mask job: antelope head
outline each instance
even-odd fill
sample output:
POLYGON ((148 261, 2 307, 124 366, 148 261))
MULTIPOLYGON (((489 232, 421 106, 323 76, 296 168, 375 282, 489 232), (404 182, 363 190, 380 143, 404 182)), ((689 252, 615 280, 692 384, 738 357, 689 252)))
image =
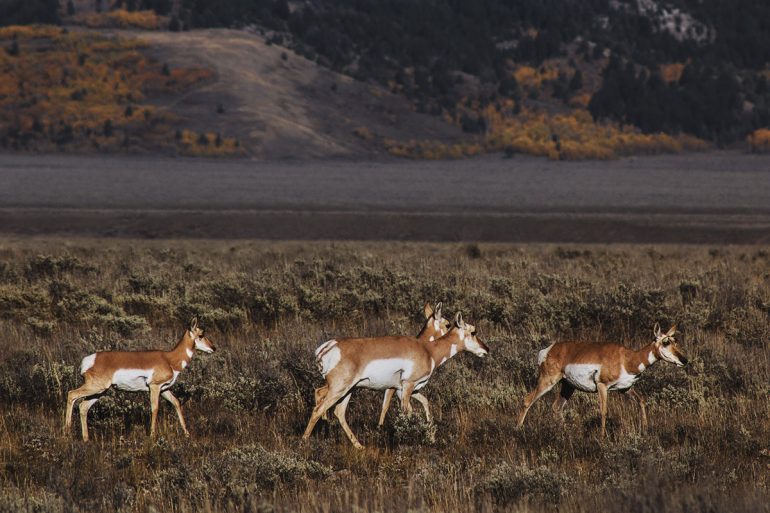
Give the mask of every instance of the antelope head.
POLYGON ((681 367, 687 364, 688 360, 677 345, 675 339, 676 329, 676 325, 672 326, 668 332, 664 333, 661 330, 660 325, 656 323, 654 330, 655 341, 653 344, 655 356, 663 360, 681 367))
POLYGON ((459 337, 461 341, 461 348, 471 352, 475 355, 482 358, 488 355, 489 349, 477 336, 475 326, 464 322, 461 313, 459 312, 455 315, 454 327, 457 331, 459 337))
POLYGON ((215 347, 208 338, 204 336, 204 332, 198 325, 197 317, 192 319, 189 330, 189 336, 194 342, 195 348, 206 353, 212 353, 215 351, 215 347))
POLYGON ((424 305, 424 313, 426 320, 426 327, 432 328, 432 331, 436 333, 435 338, 443 337, 450 329, 450 322, 442 316, 442 302, 438 302, 433 308, 428 302, 424 305))

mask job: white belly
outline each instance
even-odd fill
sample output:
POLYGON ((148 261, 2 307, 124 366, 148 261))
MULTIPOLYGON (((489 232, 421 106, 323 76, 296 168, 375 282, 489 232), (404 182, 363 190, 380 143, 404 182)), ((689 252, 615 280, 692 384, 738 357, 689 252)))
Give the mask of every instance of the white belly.
POLYGON ((379 390, 391 388, 395 388, 400 389, 402 381, 412 378, 414 362, 408 359, 398 358, 373 360, 367 364, 362 373, 357 386, 365 388, 375 389, 379 390))
POLYGON ((565 366, 564 375, 564 379, 577 389, 587 392, 596 392, 601 369, 601 366, 597 364, 569 364, 565 366))
POLYGON ((154 370, 150 369, 148 370, 142 369, 122 369, 117 371, 113 374, 112 383, 118 389, 126 391, 149 391, 148 383, 152 378, 154 370))
POLYGON ((621 371, 620 375, 616 381, 609 386, 609 389, 614 390, 624 390, 629 388, 635 383, 639 376, 639 374, 631 374, 627 372, 625 368, 621 365, 621 371))

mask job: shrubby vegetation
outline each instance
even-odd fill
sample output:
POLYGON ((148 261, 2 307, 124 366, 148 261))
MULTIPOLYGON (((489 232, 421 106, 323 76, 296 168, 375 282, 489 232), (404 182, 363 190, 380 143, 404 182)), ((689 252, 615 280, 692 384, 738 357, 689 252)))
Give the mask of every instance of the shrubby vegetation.
POLYGON ((276 243, 189 241, 66 242, 42 240, 4 241, 0 263, 0 371, 0 508, 24 511, 244 511, 469 511, 574 511, 623 509, 633 511, 769 511, 769 400, 770 288, 767 271, 770 252, 765 247, 537 246, 376 243, 276 243), (493 351, 485 361, 462 354, 441 368, 424 391, 431 401, 435 424, 427 425, 418 406, 414 418, 390 412, 383 430, 375 427, 383 396, 375 392, 357 391, 347 418, 368 449, 355 452, 337 424, 320 423, 308 445, 299 442, 320 378, 311 354, 318 343, 335 336, 417 332, 423 301, 443 299, 447 316, 460 308, 493 351), (611 340, 638 347, 650 340, 653 323, 678 323, 690 366, 682 369, 661 363, 646 371, 637 387, 649 399, 650 431, 640 432, 637 404, 617 393, 611 394, 607 440, 598 439, 599 418, 595 395, 576 394, 567 406, 565 421, 554 420, 547 397, 534 406, 523 429, 515 428, 514 415, 536 378, 536 351, 557 339, 611 340), (200 316, 218 352, 196 357, 173 388, 183 403, 193 439, 184 439, 169 405, 161 405, 159 440, 147 440, 149 409, 146 395, 111 392, 91 409, 92 444, 82 444, 73 433, 61 435, 65 391, 81 383, 77 368, 82 357, 96 350, 170 348, 192 315, 200 316))

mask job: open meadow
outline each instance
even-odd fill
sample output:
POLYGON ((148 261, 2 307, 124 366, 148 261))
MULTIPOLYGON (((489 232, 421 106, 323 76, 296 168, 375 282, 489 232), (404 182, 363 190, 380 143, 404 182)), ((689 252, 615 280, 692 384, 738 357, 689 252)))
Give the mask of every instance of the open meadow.
POLYGON ((252 241, 4 238, 0 250, 0 511, 253 512, 454 511, 770 511, 770 248, 762 246, 530 245, 369 242, 256 242, 252 241), (382 393, 355 391, 346 418, 366 449, 354 450, 337 422, 320 422, 307 444, 300 440, 313 404, 313 389, 323 383, 312 356, 315 348, 330 337, 418 333, 425 301, 443 301, 447 319, 460 309, 491 350, 488 359, 461 353, 438 370, 423 392, 430 399, 435 425, 428 425, 419 406, 411 416, 399 414, 394 401, 383 428, 377 429, 382 393), (617 392, 610 393, 606 440, 600 439, 597 395, 577 393, 567 405, 563 422, 550 411, 553 391, 533 406, 522 429, 515 426, 524 396, 535 385, 537 352, 556 340, 614 341, 636 348, 651 342, 654 323, 679 325, 678 343, 691 362, 682 369, 661 361, 645 372, 635 388, 646 396, 651 426, 642 433, 637 403, 617 392), (78 370, 82 357, 101 349, 171 349, 195 314, 218 349, 213 355, 198 353, 172 389, 183 405, 192 438, 184 438, 170 405, 161 401, 159 437, 148 438, 150 411, 147 393, 108 392, 90 411, 91 442, 82 443, 77 415, 71 432, 62 434, 66 392, 82 383, 78 370))

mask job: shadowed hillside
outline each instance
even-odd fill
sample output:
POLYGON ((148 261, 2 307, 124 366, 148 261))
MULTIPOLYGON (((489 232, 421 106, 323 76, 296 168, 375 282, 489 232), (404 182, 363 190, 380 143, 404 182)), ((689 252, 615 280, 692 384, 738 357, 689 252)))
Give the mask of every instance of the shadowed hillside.
POLYGON ((136 34, 149 43, 156 58, 176 66, 199 65, 215 71, 216 78, 205 86, 197 88, 180 98, 173 98, 167 106, 195 131, 215 130, 238 138, 249 155, 267 158, 354 157, 382 154, 382 148, 370 140, 375 133, 385 137, 439 139, 449 143, 462 137, 461 130, 434 116, 416 113, 407 100, 377 85, 370 85, 329 70, 281 46, 268 44, 264 36, 240 31, 219 29, 179 33, 149 32, 136 34))

